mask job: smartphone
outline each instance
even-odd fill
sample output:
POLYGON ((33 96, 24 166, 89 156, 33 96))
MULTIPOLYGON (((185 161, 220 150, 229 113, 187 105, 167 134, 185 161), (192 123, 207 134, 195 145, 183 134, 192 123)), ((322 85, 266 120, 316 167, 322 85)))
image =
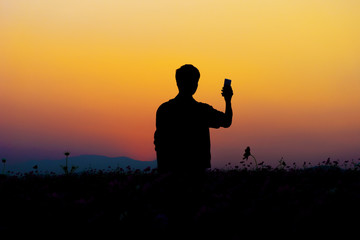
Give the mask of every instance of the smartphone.
POLYGON ((224 84, 224 86, 229 85, 230 87, 231 83, 231 80, 229 79, 225 79, 224 84))

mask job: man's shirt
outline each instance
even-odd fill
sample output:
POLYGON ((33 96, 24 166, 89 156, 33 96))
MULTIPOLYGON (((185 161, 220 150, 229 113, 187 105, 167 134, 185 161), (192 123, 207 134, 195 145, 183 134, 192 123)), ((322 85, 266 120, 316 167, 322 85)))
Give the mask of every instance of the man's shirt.
POLYGON ((210 105, 198 102, 192 98, 190 99, 183 99, 179 96, 164 103, 158 108, 156 116, 156 129, 154 139, 155 148, 157 155, 158 167, 159 171, 188 171, 205 169, 211 167, 210 138, 209 128, 219 128, 225 117, 225 113, 216 110, 210 105))

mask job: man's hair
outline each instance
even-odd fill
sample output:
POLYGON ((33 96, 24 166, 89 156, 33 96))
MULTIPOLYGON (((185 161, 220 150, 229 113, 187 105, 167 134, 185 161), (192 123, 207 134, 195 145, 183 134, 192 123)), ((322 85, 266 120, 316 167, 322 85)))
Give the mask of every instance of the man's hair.
POLYGON ((177 68, 175 77, 178 84, 179 85, 183 85, 184 83, 187 84, 183 81, 196 81, 198 82, 200 77, 200 73, 198 69, 192 65, 190 64, 185 64, 178 69, 177 68))

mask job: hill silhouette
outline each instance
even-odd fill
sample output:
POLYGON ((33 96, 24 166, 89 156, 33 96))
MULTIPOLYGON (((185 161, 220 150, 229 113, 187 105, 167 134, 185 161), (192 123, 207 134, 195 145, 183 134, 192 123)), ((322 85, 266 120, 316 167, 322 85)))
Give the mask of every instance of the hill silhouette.
MULTIPOLYGON (((99 155, 80 155, 78 156, 70 156, 68 164, 70 169, 72 165, 73 166, 77 166, 76 172, 81 172, 91 170, 107 170, 111 169, 122 168, 125 172, 129 167, 132 169, 138 169, 142 170, 148 167, 152 168, 156 168, 156 161, 141 161, 122 156, 123 157, 110 157, 99 155)), ((60 165, 65 165, 65 157, 58 160, 35 160, 18 163, 9 163, 6 167, 6 171, 12 173, 24 173, 34 171, 36 170, 41 173, 50 173, 52 172, 58 174, 64 173, 60 165)))

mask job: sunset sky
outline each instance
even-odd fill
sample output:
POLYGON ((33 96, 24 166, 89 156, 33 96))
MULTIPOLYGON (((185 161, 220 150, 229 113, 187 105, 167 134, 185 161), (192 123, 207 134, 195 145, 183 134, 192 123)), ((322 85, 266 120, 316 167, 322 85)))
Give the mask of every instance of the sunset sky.
POLYGON ((95 154, 110 156, 125 156, 144 161, 156 159, 152 137, 155 130, 155 115, 158 105, 176 96, 175 70, 184 64, 192 64, 200 70, 201 76, 198 90, 194 98, 224 112, 225 104, 220 92, 225 78, 232 79, 234 120, 231 128, 211 130, 213 167, 222 167, 228 162, 235 164, 241 161, 244 149, 249 145, 257 160, 274 165, 283 157, 286 162, 323 161, 329 157, 342 160, 360 159, 360 1, 352 0, 130 0, 0 0, 0 157, 15 162, 37 159, 61 159, 64 151, 70 151, 72 155, 95 154))

